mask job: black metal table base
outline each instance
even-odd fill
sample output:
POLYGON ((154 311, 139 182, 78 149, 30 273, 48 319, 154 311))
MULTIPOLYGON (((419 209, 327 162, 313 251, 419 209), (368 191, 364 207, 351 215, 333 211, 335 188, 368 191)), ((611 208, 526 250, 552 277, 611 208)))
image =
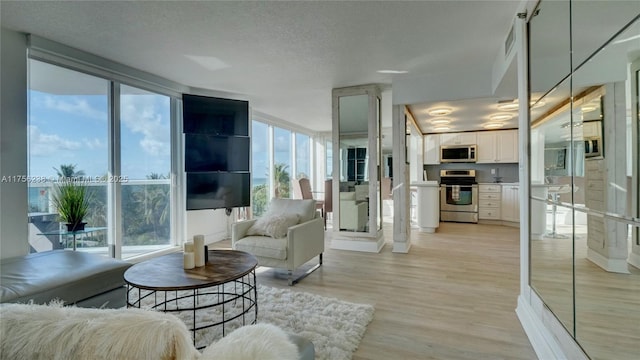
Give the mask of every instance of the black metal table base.
POLYGON ((240 278, 220 285, 186 290, 174 290, 166 291, 142 289, 129 284, 127 286, 127 306, 171 313, 183 320, 192 333, 194 345, 197 349, 202 349, 239 327, 256 323, 258 311, 256 278, 255 269, 240 278))

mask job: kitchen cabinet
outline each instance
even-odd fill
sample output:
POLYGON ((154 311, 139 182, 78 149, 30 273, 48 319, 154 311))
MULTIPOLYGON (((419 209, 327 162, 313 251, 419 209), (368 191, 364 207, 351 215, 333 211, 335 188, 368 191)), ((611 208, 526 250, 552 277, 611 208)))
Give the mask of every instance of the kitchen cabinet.
POLYGON ((460 133, 446 133, 440 134, 440 146, 457 145, 476 145, 477 140, 476 137, 476 132, 464 132, 460 133))
POLYGON ((478 189, 479 208, 478 209, 478 218, 482 220, 501 220, 501 184, 479 184, 478 189))
POLYGON ((425 135, 423 143, 424 149, 424 158, 423 160, 424 164, 429 165, 440 164, 440 134, 433 134, 429 135, 425 135))
POLYGON ((502 220, 504 221, 519 222, 519 216, 520 212, 519 203, 519 184, 502 184, 501 199, 501 206, 502 220))
POLYGON ((418 225, 421 232, 434 233, 439 226, 440 210, 440 188, 437 181, 425 181, 421 182, 413 183, 410 185, 417 188, 417 215, 418 225))
POLYGON ((483 131, 477 133, 477 163, 518 163, 518 134, 517 130, 501 130, 499 131, 483 131))

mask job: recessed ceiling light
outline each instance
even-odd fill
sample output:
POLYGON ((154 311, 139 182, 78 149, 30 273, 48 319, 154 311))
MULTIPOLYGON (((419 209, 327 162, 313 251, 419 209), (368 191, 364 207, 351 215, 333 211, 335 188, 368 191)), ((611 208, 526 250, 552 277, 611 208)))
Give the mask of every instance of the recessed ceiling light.
POLYGON ((497 105, 497 108, 502 111, 513 111, 518 109, 519 107, 517 100, 512 101, 514 102, 505 103, 501 103, 497 105))
POLYGON ((403 74, 408 73, 408 71, 404 70, 378 70, 377 73, 386 74, 403 74))
POLYGON ((446 126, 438 126, 433 129, 435 131, 446 131, 450 129, 450 127, 446 126))
POLYGON ((497 114, 494 114, 489 117, 491 121, 497 122, 498 121, 504 121, 509 120, 514 117, 513 116, 513 115, 508 113, 501 113, 497 114))
POLYGON ((436 125, 445 125, 450 123, 451 121, 450 119, 444 118, 437 118, 432 120, 431 119, 431 124, 436 125))
POLYGON ((432 116, 444 116, 448 115, 452 113, 452 109, 442 107, 444 108, 436 108, 430 109, 428 110, 428 114, 432 116))
POLYGON ((488 129, 494 129, 503 127, 504 125, 503 123, 499 123, 495 122, 497 123, 488 123, 482 126, 485 128, 488 129))

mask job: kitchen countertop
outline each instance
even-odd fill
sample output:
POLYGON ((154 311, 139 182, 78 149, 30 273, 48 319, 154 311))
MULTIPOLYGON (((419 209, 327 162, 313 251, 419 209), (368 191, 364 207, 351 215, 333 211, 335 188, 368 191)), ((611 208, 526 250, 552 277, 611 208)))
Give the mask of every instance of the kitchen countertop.
POLYGON ((436 181, 422 181, 418 182, 413 182, 409 185, 412 186, 433 187, 439 187, 439 183, 436 181))

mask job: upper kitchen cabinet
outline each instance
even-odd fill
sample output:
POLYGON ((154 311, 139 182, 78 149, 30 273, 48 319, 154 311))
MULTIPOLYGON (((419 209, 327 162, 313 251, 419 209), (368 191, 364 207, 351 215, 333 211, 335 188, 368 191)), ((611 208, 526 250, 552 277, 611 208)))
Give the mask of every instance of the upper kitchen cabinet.
POLYGON ((435 165, 440 164, 440 134, 431 134, 429 135, 425 135, 423 143, 424 149, 424 164, 429 165, 435 165))
POLYGON ((440 134, 440 146, 459 145, 476 145, 477 140, 475 132, 462 132, 460 133, 446 133, 440 134))
POLYGON ((517 130, 502 130, 500 131, 485 131, 477 133, 477 163, 518 163, 518 134, 517 130))

